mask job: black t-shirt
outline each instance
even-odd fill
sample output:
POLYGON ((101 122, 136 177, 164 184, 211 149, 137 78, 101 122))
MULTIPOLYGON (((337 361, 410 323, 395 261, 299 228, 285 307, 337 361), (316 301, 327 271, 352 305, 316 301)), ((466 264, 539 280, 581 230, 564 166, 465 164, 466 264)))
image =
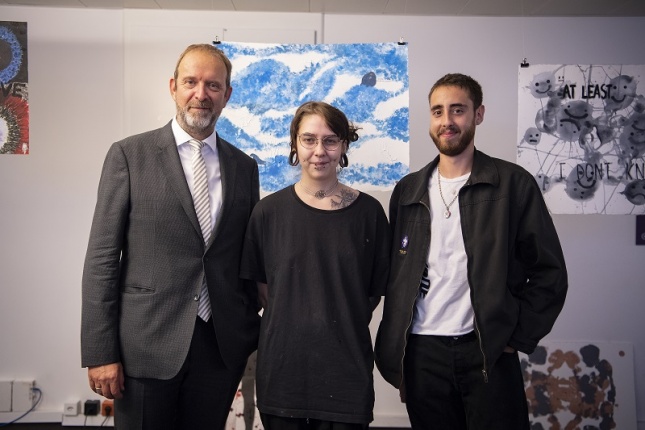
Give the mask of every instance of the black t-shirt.
POLYGON ((263 312, 256 375, 258 407, 261 412, 280 416, 366 424, 373 420, 373 355, 369 324, 371 317, 370 297, 382 296, 385 291, 389 265, 389 247, 387 219, 380 202, 362 192, 350 206, 337 210, 320 210, 307 205, 299 199, 292 186, 264 198, 255 206, 247 230, 241 266, 241 278, 268 283, 268 306, 263 312))

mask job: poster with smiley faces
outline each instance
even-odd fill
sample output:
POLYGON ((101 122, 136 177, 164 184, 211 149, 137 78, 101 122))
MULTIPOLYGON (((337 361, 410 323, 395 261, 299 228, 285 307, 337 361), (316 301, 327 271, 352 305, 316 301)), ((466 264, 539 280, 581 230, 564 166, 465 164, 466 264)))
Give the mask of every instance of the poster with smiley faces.
POLYGON ((519 68, 517 162, 534 175, 552 212, 562 214, 645 214, 645 65, 531 65, 519 68))

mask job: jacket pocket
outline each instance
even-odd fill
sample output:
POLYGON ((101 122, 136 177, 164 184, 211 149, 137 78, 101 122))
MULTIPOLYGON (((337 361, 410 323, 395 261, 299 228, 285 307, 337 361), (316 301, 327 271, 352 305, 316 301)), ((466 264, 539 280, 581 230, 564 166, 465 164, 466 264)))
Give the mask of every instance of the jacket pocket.
POLYGON ((122 290, 123 293, 134 294, 151 294, 155 292, 154 288, 139 286, 124 286, 122 290))

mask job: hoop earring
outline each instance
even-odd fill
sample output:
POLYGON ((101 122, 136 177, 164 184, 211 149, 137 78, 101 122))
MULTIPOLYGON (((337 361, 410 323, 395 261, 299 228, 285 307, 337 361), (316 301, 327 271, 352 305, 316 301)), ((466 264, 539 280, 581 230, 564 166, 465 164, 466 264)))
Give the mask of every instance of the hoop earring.
POLYGON ((341 168, 344 168, 348 166, 348 158, 346 154, 344 153, 343 155, 342 153, 339 164, 341 168))
POLYGON ((292 166, 296 166, 300 163, 299 162, 296 149, 291 149, 288 159, 288 163, 292 166))

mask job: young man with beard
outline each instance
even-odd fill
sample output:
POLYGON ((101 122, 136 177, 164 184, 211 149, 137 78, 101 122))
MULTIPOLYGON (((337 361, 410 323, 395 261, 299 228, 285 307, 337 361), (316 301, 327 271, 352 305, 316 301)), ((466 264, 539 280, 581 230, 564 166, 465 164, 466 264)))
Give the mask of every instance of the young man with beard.
POLYGON ((460 74, 448 74, 437 81, 430 91, 430 135, 439 151, 439 156, 422 169, 403 178, 394 189, 390 203, 390 222, 393 239, 391 269, 375 350, 377 366, 386 380, 401 391, 413 429, 480 430, 508 430, 529 429, 528 411, 517 351, 530 354, 551 329, 563 306, 568 284, 564 258, 555 228, 538 186, 531 174, 513 163, 490 157, 474 147, 475 128, 485 119, 481 86, 470 77, 460 74))
POLYGON ((257 347, 260 317, 255 283, 239 280, 238 273, 244 234, 250 214, 259 197, 258 169, 256 162, 220 137, 215 130, 217 120, 231 95, 231 63, 221 51, 210 45, 190 45, 180 57, 170 83, 170 93, 176 105, 176 116, 162 128, 129 137, 112 145, 104 163, 85 263, 82 284, 82 366, 88 368, 89 385, 95 392, 115 401, 115 426, 120 429, 223 429, 249 354, 257 347))

